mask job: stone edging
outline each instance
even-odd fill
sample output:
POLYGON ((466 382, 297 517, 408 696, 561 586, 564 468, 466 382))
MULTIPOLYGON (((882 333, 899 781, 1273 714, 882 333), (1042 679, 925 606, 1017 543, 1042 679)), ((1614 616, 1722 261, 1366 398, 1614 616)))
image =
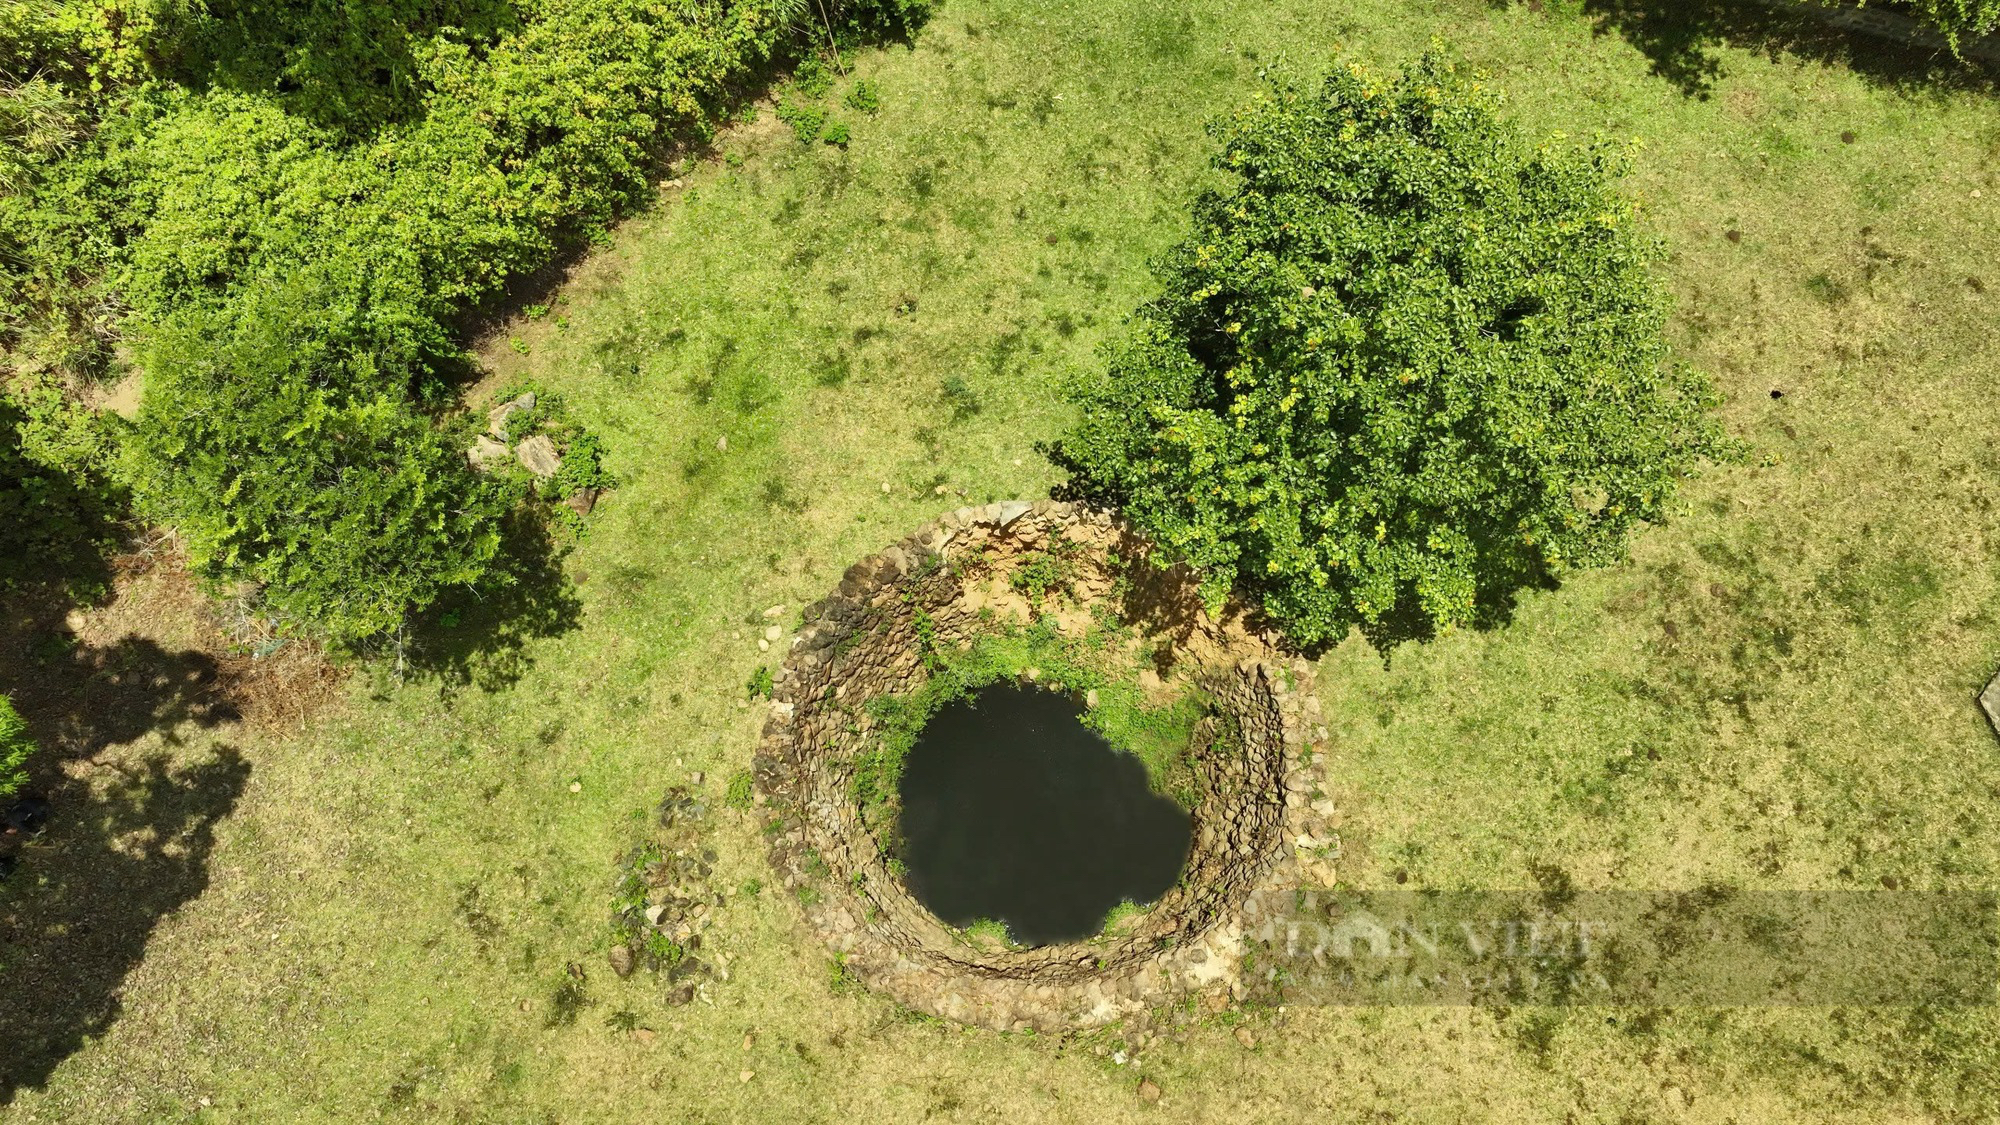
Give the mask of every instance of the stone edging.
POLYGON ((775 684, 753 775, 770 839, 770 859, 786 888, 798 893, 809 927, 859 980, 914 1009, 985 1028, 1054 1030, 1102 1025, 1199 993, 1212 1010, 1241 994, 1241 938, 1247 924, 1288 906, 1298 885, 1331 885, 1337 844, 1317 751, 1325 736, 1305 661, 1286 662, 1269 634, 1254 632, 1233 603, 1218 619, 1203 608, 1191 575, 1142 563, 1146 541, 1108 512, 1071 504, 1010 502, 956 511, 849 569, 834 594, 811 607, 775 684), (1185 878, 1119 936, 1025 950, 977 950, 924 909, 893 875, 848 791, 854 753, 867 745, 874 724, 862 704, 877 694, 908 691, 923 680, 919 635, 962 644, 1010 613, 1026 621, 1027 609, 1005 581, 1012 568, 1059 537, 1078 548, 1070 577, 1074 599, 1055 614, 1059 629, 1085 629, 1092 606, 1117 596, 1120 618, 1136 622, 1164 655, 1169 676, 1204 687, 1240 729, 1235 746, 1198 758, 1194 837, 1185 878))

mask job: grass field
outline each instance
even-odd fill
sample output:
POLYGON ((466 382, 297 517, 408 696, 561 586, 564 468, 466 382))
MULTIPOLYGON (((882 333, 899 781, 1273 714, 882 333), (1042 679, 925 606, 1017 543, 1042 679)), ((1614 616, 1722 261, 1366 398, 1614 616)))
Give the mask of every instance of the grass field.
MULTIPOLYGON (((1056 388, 1149 292, 1145 261, 1176 238, 1210 148, 1199 124, 1254 94, 1265 66, 1310 76, 1338 49, 1392 67, 1437 38, 1489 72, 1529 131, 1642 138, 1632 190, 1668 246, 1676 344, 1726 392, 1725 422, 1750 453, 1689 487, 1677 519, 1640 536, 1631 562, 1524 597, 1509 626, 1380 653, 1353 637, 1320 662, 1349 878, 1358 886, 1522 887, 1558 869, 1581 887, 1990 887, 2000 863, 2000 752, 1971 699, 2000 658, 2000 463, 1993 332, 2000 273, 2000 107, 1982 83, 1903 74, 1894 55, 1845 59, 1816 37, 1793 51, 1734 24, 1656 69, 1660 28, 1629 2, 1613 27, 1551 0, 1539 11, 1472 0, 1322 3, 949 0, 913 44, 861 55, 825 103, 853 132, 848 148, 800 145, 766 107, 575 271, 546 316, 510 324, 486 351, 495 383, 525 376, 561 390, 622 478, 567 561, 577 604, 544 603, 546 628, 482 658, 442 629, 407 682, 370 667, 298 734, 183 725, 112 746, 97 777, 109 809, 129 782, 108 763, 160 760, 174 778, 241 754, 240 794, 216 822, 199 892, 159 921, 123 986, 117 1018, 0 1114, 21 1121, 1362 1121, 1989 1121, 2000 1105, 2000 1023, 1990 1011, 1293 1009, 1252 1015, 1250 1049, 1219 1021, 1145 1048, 1135 1071, 1077 1041, 960 1031, 834 985, 792 902, 772 890, 735 895, 709 940, 735 957, 709 1002, 669 1009, 644 975, 618 982, 604 962, 614 857, 639 839, 661 790, 700 771, 713 798, 748 761, 759 715, 743 701, 770 606, 787 627, 857 558, 960 503, 1045 495, 1056 477, 1035 449, 1066 424, 1056 388), (882 90, 874 116, 840 102, 858 77, 882 90), (1157 1105, 1133 1096, 1142 1074, 1165 1091, 1157 1105), (625 1010, 651 1037, 613 1026, 625 1010)), ((716 846, 727 885, 769 875, 748 817, 718 812, 716 846)), ((15 882, 0 907, 31 925, 54 889, 15 882)))

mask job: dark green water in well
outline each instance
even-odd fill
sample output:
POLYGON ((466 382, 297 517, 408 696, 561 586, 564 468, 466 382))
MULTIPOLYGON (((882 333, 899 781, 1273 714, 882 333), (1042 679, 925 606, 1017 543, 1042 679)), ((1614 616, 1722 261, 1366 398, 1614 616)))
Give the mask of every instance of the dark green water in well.
POLYGON ((1082 939, 1098 933, 1108 912, 1122 900, 1151 903, 1173 886, 1188 855, 1191 819, 1175 802, 1150 790, 1142 762, 1115 749, 1081 721, 1081 706, 1066 695, 1005 683, 945 706, 929 721, 905 761, 901 782, 903 856, 909 886, 918 899, 944 922, 961 926, 986 918, 1005 922, 1013 939, 1030 946, 1082 939))

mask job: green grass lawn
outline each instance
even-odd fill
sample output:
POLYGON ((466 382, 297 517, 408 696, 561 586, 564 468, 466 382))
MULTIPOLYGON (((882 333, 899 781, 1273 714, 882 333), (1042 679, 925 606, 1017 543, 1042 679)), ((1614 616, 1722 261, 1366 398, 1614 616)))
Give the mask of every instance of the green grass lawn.
MULTIPOLYGON (((1990 887, 2000 860, 2000 749, 1971 700, 2000 657, 2000 466, 1993 329, 2000 285, 2000 109, 1985 89, 1885 80, 1885 68, 1722 42, 1708 96, 1691 97, 1622 36, 1552 2, 1540 13, 1473 0, 1325 3, 950 0, 913 44, 863 55, 825 102, 853 131, 847 148, 800 145, 766 108, 581 267, 547 316, 513 325, 488 353, 498 380, 524 376, 562 390, 576 417, 602 433, 620 479, 567 563, 582 607, 577 626, 451 677, 357 674, 348 697, 298 737, 231 738, 252 766, 242 799, 218 828, 206 891, 158 926, 110 1027, 7 1111, 22 1121, 1115 1121, 1977 1121, 2000 1104, 2000 1025, 1989 1011, 1292 1009, 1253 1017, 1254 1051, 1218 1023, 1147 1048, 1136 1073, 1075 1042, 957 1030, 840 988, 780 892, 736 895, 709 940, 735 958, 708 1002, 668 1009, 657 982, 614 980, 603 960, 615 857, 641 838, 660 791, 699 772, 712 798, 748 762, 759 719, 743 686, 790 638, 759 651, 768 606, 786 627, 857 558, 961 503, 1045 495, 1056 476, 1035 449, 1066 425, 1057 387, 1149 292, 1145 261, 1179 235, 1189 196, 1210 178, 1202 121, 1253 96, 1265 66, 1309 76, 1338 49, 1392 67, 1438 38, 1490 72, 1529 131, 1641 138, 1632 190, 1669 248, 1677 345, 1724 388, 1726 424, 1751 452, 1686 489, 1680 516, 1641 535, 1630 563, 1524 596, 1509 626, 1380 653, 1351 638, 1319 665, 1343 820, 1342 874, 1357 886, 1520 887, 1558 870, 1582 887, 1990 887), (840 103, 857 77, 880 85, 877 115, 840 103), (649 1043, 606 1022, 622 1009, 657 1034, 649 1043), (584 973, 581 1005, 561 1002, 574 962, 584 973), (1166 1091, 1156 1106, 1133 1097, 1142 1074, 1166 1091)), ((720 881, 769 877, 749 817, 717 812, 720 881)), ((217 753, 211 735, 189 729, 127 748, 197 762, 217 753)))

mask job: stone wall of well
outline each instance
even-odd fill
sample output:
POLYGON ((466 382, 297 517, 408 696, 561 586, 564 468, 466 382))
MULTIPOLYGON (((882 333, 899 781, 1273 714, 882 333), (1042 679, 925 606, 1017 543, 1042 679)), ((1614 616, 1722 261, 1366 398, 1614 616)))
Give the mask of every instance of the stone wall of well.
POLYGON ((754 773, 775 869, 787 889, 798 893, 809 926, 859 980, 918 1010, 986 1028, 1053 1030, 1102 1024, 1199 992, 1215 1005, 1238 993, 1242 926, 1303 882, 1330 886, 1333 809, 1323 794, 1315 743, 1324 738, 1304 661, 1285 662, 1271 636, 1254 630, 1237 607, 1210 615, 1189 575, 1147 563, 1148 544, 1110 513, 1072 504, 1010 502, 956 511, 848 570, 834 593, 809 608, 775 686, 754 773), (1010 618, 1025 622, 1028 608, 1006 580, 1015 567, 1060 540, 1067 548, 1070 595, 1050 610, 1065 631, 1082 630, 1105 603, 1151 638, 1169 676, 1207 689, 1218 713, 1198 731, 1193 836, 1186 872, 1178 885, 1119 935, 1026 950, 979 949, 930 914, 893 873, 849 792, 854 761, 876 733, 865 703, 876 695, 908 693, 923 681, 925 632, 941 645, 961 645, 1010 618), (1210 739, 1224 725, 1234 726, 1236 738, 1210 739))

